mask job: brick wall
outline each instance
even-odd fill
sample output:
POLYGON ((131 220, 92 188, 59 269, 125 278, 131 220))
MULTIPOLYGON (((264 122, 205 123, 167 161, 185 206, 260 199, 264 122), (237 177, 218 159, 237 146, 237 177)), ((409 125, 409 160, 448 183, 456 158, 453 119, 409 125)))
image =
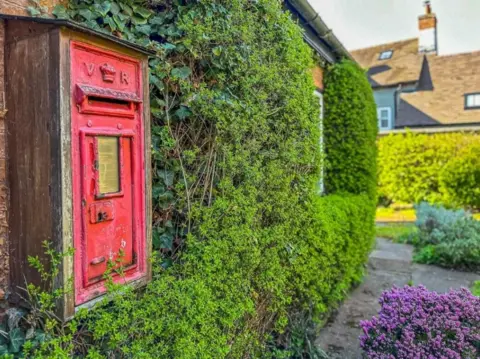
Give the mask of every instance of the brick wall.
POLYGON ((323 69, 319 66, 315 66, 312 71, 313 79, 314 79, 314 83, 317 89, 322 90, 323 90, 324 87, 323 82, 323 69))

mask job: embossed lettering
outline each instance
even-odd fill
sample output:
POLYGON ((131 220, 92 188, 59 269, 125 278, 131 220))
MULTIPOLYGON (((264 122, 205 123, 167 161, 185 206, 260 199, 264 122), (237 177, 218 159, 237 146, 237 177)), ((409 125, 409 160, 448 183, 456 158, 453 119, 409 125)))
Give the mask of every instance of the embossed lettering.
POLYGON ((92 76, 94 72, 95 68, 95 64, 91 63, 88 63, 84 62, 84 64, 86 68, 88 76, 92 76))
POLYGON ((127 72, 123 71, 121 71, 121 83, 127 84, 128 86, 129 82, 129 76, 127 72))

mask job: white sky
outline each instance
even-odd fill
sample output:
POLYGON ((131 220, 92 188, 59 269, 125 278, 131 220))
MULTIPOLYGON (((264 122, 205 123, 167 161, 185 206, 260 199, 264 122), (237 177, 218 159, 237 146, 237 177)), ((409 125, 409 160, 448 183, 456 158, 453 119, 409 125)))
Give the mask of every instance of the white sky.
MULTIPOLYGON (((389 42, 418 37, 418 16, 424 13, 423 0, 309 0, 325 22, 334 32, 347 49, 351 50, 389 42)), ((480 0, 432 0, 433 11, 437 14, 438 22, 438 33, 439 51, 440 55, 480 50, 480 0)))

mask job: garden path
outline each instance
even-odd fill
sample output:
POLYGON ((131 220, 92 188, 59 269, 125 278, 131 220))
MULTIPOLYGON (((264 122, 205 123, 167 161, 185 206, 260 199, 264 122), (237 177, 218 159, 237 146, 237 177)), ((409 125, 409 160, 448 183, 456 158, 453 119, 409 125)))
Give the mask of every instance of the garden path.
POLYGON ((358 323, 362 320, 369 319, 376 314, 380 308, 378 300, 382 292, 389 289, 393 286, 403 286, 409 284, 418 285, 422 284, 429 289, 441 293, 453 288, 457 289, 463 287, 470 288, 474 281, 480 280, 480 275, 448 270, 433 266, 421 265, 412 263, 413 247, 407 245, 393 243, 384 239, 378 238, 375 250, 371 253, 368 265, 368 273, 363 283, 354 290, 329 323, 323 328, 317 341, 317 345, 328 353, 331 359, 360 359, 361 355, 358 338, 362 334, 358 323))

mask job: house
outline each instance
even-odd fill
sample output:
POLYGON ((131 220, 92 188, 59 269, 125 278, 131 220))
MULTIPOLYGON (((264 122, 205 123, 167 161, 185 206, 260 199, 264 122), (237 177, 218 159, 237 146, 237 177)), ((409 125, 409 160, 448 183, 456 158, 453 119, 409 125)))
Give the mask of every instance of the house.
POLYGON ((418 17, 419 37, 357 50, 351 52, 356 61, 368 71, 369 80, 373 89, 378 111, 379 128, 381 133, 402 132, 409 127, 412 131, 427 132, 439 132, 463 130, 480 130, 480 51, 475 52, 443 56, 438 53, 438 42, 437 31, 438 21, 429 1, 425 1, 425 14, 418 17))

